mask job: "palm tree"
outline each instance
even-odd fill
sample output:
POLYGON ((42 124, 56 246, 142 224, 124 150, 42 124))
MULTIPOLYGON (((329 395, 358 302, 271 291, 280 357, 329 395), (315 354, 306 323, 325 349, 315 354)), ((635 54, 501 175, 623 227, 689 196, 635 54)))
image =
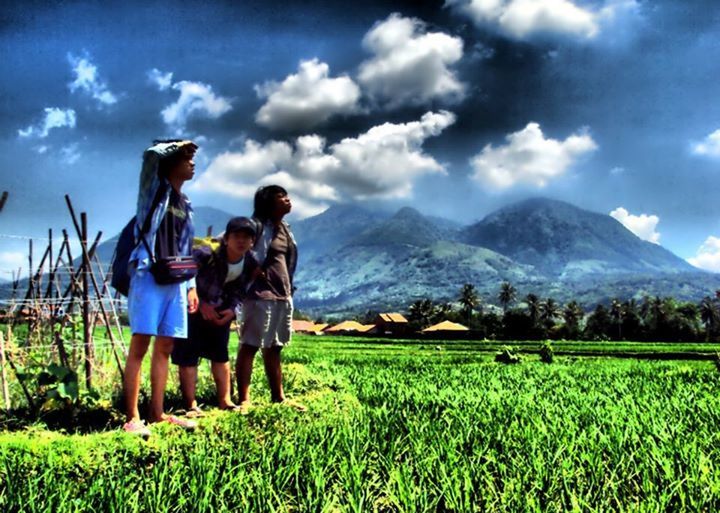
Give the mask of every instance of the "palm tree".
POLYGON ((540 317, 543 323, 549 328, 553 326, 555 320, 560 314, 560 307, 553 298, 547 298, 540 306, 540 317))
POLYGON ((625 313, 622 305, 620 301, 616 298, 611 301, 610 311, 610 315, 613 321, 617 327, 618 336, 618 340, 622 340, 622 324, 625 313))
POLYGON ((705 327, 706 335, 706 341, 709 342, 711 334, 714 330, 719 317, 718 310, 714 301, 707 295, 702 301, 700 305, 700 317, 702 322, 705 327))
POLYGON ((461 288, 459 301, 462 306, 462 312, 468 324, 471 322, 474 309, 480 304, 480 300, 477 294, 475 287, 471 284, 466 284, 461 288))
POLYGON ((498 298, 503 308, 503 312, 507 311, 508 306, 516 300, 516 289, 508 282, 503 282, 501 285, 501 289, 498 298))
POLYGON ((525 298, 528 307, 528 311, 530 318, 532 322, 532 326, 535 327, 538 321, 540 313, 540 301, 537 295, 530 293, 525 298))
POLYGON ((655 338, 662 337, 662 333, 663 329, 667 328, 668 320, 674 313, 674 305, 670 299, 663 300, 658 296, 651 298, 646 297, 641 308, 644 315, 645 322, 648 327, 650 332, 655 338))
POLYGON ((441 303, 435 306, 435 316, 442 320, 446 320, 447 316, 451 314, 453 310, 453 305, 449 302, 444 302, 446 303, 441 303))
POLYGON ((414 302, 409 309, 409 320, 418 325, 421 329, 429 326, 436 313, 436 308, 430 299, 422 299, 414 302))
POLYGON ((579 304, 576 301, 572 301, 566 305, 563 311, 563 317, 568 335, 578 334, 580 322, 584 315, 583 311, 579 304))

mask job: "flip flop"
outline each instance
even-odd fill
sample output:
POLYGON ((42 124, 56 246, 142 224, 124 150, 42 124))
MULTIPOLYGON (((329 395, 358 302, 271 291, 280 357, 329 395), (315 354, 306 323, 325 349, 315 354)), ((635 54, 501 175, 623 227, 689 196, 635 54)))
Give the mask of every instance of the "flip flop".
POLYGON ((221 411, 237 412, 241 412, 244 410, 243 409, 242 405, 237 405, 233 404, 233 405, 225 407, 219 408, 221 411))
POLYGON ((194 407, 187 409, 185 413, 185 417, 189 419, 194 419, 204 417, 205 415, 204 411, 198 406, 194 406, 194 407))
POLYGON ((145 421, 139 420, 133 420, 128 422, 123 425, 123 430, 127 433, 137 436, 139 436, 145 439, 150 438, 151 432, 144 422, 145 421))
POLYGON ((167 415, 159 422, 166 422, 179 427, 185 430, 190 431, 194 431, 198 426, 197 422, 190 420, 183 419, 174 415, 167 415))

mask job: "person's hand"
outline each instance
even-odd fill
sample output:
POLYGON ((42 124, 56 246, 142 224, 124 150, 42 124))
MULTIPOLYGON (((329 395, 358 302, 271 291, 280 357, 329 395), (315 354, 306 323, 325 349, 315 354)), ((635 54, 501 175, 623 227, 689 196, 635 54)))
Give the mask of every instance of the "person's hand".
POLYGON ((215 308, 211 305, 205 302, 201 302, 199 308, 200 313, 203 319, 210 322, 215 323, 220 317, 218 313, 215 308))
POLYGON ((196 289, 192 288, 188 290, 188 310, 190 314, 194 313, 198 310, 199 300, 196 289))
POLYGON ((219 326, 223 326, 229 324, 235 317, 235 313, 232 309, 227 309, 219 312, 219 319, 215 322, 219 326))

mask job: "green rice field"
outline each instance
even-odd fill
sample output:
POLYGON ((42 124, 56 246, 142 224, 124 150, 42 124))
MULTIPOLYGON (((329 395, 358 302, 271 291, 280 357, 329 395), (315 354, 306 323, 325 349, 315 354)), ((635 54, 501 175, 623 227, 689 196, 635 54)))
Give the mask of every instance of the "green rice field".
MULTIPOLYGON (((208 412, 196 433, 186 433, 170 426, 154 426, 151 440, 143 441, 122 433, 116 423, 88 434, 69 434, 38 424, 0 429, 0 511, 5 512, 124 512, 249 511, 268 512, 603 511, 718 511, 720 505, 720 374, 712 360, 719 345, 616 342, 554 342, 555 361, 547 365, 538 359, 539 342, 510 343, 523 356, 520 364, 506 365, 493 361, 501 342, 406 340, 298 336, 283 354, 287 395, 309 407, 306 413, 270 403, 260 360, 256 362, 253 390, 255 405, 247 416, 212 409, 213 389, 208 369, 203 365, 199 384, 208 412)), ((119 382, 108 380, 103 395, 119 395, 119 382)), ((169 406, 177 405, 176 381, 170 382, 169 406)))

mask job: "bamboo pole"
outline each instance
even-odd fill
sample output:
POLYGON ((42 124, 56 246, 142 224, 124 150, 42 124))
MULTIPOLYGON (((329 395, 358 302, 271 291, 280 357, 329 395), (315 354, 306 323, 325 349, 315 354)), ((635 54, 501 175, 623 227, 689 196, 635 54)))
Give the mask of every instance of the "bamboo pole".
POLYGON ((6 371, 5 343, 4 334, 0 330, 0 378, 5 408, 6 410, 10 410, 11 406, 7 376, 6 371))
MULTIPOLYGON (((70 260, 71 282, 66 289, 63 294, 63 299, 67 298, 68 293, 72 290, 73 292, 77 283, 77 282, 82 276, 83 271, 82 267, 78 268, 76 272, 71 264, 72 264, 72 259, 70 260)), ((91 246, 89 250, 84 251, 90 259, 94 255, 102 235, 102 232, 98 232, 95 240, 91 246)), ((78 233, 78 237, 82 237, 80 233, 78 233)), ((69 253, 69 246, 68 248, 68 255, 69 253)))
POLYGON ((85 212, 81 212, 81 244, 83 251, 82 276, 82 307, 83 329, 83 341, 85 353, 85 370, 86 386, 89 391, 92 387, 92 379, 94 352, 89 314, 89 279, 90 263, 86 249, 87 245, 87 217, 85 212))

